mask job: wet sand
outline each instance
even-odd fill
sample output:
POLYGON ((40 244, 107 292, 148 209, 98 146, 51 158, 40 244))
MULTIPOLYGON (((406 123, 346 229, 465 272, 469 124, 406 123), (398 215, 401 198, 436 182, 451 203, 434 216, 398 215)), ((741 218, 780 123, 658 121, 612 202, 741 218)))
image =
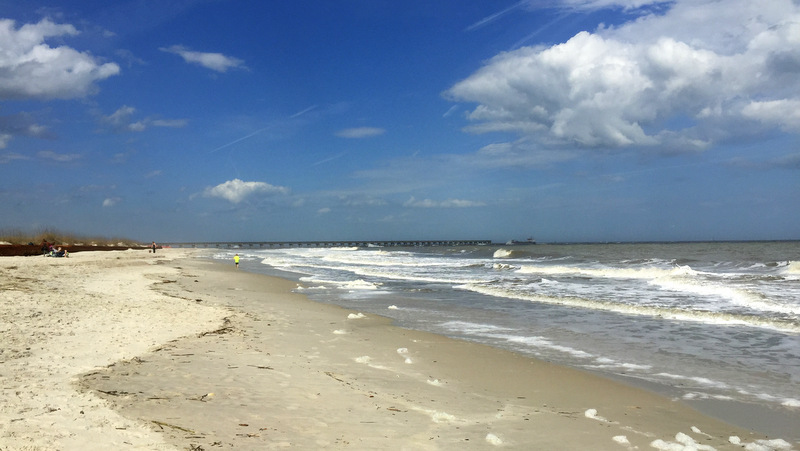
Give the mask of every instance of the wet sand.
POLYGON ((681 402, 620 382, 481 345, 395 327, 385 318, 313 302, 294 292, 295 282, 251 273, 190 255, 195 251, 168 249, 153 255, 142 251, 81 253, 67 259, 12 257, 0 259, 0 322, 4 345, 0 360, 4 404, 0 408, 0 449, 276 449, 280 448, 423 449, 529 449, 614 450, 649 449, 742 449, 746 445, 775 449, 790 444, 703 415, 681 402))

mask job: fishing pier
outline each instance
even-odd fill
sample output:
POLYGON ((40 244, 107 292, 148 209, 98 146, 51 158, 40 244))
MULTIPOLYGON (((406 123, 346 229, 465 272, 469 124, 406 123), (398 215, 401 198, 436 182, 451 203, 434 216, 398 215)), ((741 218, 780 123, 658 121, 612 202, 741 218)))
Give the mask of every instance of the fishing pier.
POLYGON ((335 241, 265 241, 247 242, 243 241, 233 242, 171 242, 160 243, 163 247, 184 248, 213 248, 236 249, 263 249, 286 248, 325 248, 348 247, 421 247, 444 246, 467 246, 490 245, 492 240, 414 240, 386 241, 339 240, 335 241))

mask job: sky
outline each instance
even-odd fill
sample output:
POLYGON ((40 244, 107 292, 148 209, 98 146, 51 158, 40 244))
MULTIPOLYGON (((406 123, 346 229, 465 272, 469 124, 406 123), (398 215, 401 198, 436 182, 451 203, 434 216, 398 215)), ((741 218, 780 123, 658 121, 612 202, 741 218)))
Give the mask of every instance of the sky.
POLYGON ((0 230, 56 229, 87 236, 123 237, 149 242, 331 240, 490 239, 499 242, 532 237, 541 242, 800 239, 800 2, 789 0, 403 0, 116 0, 0 0, 0 230))

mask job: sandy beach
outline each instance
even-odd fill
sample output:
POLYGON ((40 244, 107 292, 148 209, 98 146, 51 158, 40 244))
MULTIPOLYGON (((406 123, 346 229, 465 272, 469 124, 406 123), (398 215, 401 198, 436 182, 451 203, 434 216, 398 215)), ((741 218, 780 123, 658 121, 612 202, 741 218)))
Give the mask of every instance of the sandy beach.
POLYGON ((473 343, 395 327, 385 318, 316 303, 293 291, 295 282, 246 272, 199 257, 200 251, 168 249, 152 254, 142 250, 74 253, 70 258, 10 257, 0 258, 0 376, 3 401, 0 405, 0 446, 1 450, 174 449, 318 449, 323 448, 432 450, 445 449, 691 450, 792 449, 792 444, 700 414, 683 403, 630 385, 473 343))

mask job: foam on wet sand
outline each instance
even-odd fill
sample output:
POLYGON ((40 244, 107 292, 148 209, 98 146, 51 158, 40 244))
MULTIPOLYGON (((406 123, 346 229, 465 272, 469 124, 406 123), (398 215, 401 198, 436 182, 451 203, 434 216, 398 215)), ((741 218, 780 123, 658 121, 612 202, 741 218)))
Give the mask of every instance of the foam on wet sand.
POLYGON ((792 444, 729 425, 700 414, 677 401, 617 382, 481 345, 394 327, 387 319, 313 302, 294 292, 295 282, 241 271, 191 255, 197 251, 169 250, 153 255, 141 251, 76 253, 69 259, 8 257, 0 260, 0 327, 4 339, 0 358, 3 402, 0 406, 0 449, 216 449, 249 449, 350 447, 354 449, 593 449, 738 449, 750 445, 769 450, 792 444))

